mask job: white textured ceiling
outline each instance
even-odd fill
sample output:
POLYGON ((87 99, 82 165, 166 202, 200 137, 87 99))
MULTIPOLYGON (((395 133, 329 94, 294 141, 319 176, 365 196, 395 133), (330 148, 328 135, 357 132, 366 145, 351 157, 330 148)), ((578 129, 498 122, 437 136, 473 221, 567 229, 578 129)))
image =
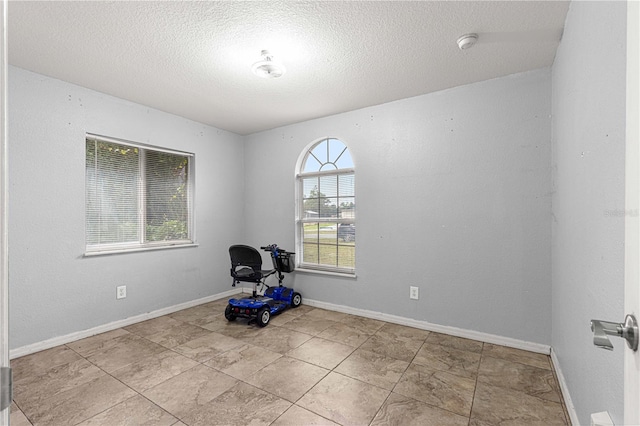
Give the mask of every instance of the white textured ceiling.
POLYGON ((285 1, 123 2, 9 1, 9 64, 50 76, 240 134, 247 134, 284 125, 551 65, 562 33, 568 1, 445 1, 383 2, 327 1, 301 2, 285 1), (261 49, 268 49, 282 60, 288 73, 277 79, 262 79, 251 74, 251 64, 260 59, 261 49), (472 32, 479 33, 479 42, 472 48, 461 52, 455 43, 459 35, 472 32))

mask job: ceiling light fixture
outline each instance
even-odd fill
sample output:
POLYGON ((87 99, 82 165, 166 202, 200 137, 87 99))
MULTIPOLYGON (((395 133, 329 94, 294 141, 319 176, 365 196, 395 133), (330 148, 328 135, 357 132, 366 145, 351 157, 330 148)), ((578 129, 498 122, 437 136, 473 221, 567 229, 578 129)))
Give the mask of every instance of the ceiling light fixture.
POLYGON ((263 78, 276 78, 282 76, 286 71, 285 67, 279 62, 274 59, 273 55, 266 50, 261 51, 262 60, 257 62, 253 64, 252 68, 252 72, 256 75, 263 78))
POLYGON ((458 38, 457 43, 460 50, 464 50, 469 48, 473 46, 477 41, 478 39, 478 35, 474 33, 469 33, 471 34, 465 34, 458 38))

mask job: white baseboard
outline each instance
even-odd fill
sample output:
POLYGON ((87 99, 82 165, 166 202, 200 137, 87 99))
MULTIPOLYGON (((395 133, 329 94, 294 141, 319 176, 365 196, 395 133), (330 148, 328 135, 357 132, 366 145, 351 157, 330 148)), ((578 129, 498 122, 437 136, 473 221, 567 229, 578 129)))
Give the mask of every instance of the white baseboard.
POLYGON ((59 336, 43 341, 10 350, 10 359, 16 358, 75 341, 88 337, 120 328, 140 322, 176 312, 185 309, 202 304, 232 296, 239 293, 243 292, 243 288, 238 288, 232 290, 164 308, 109 323, 88 329, 68 334, 63 336, 59 336))
POLYGON ((559 384, 566 408, 569 415, 571 424, 574 425, 580 425, 579 421, 578 416, 571 398, 567 384, 560 367, 560 363, 555 352, 552 348, 551 353, 551 360, 556 373, 559 384))
POLYGON ((378 312, 356 308, 319 301, 307 299, 303 299, 303 303, 307 305, 329 310, 356 315, 401 325, 404 325, 425 330, 476 340, 488 343, 549 355, 551 350, 550 346, 481 332, 454 327, 435 324, 424 321, 378 312))
MULTIPOLYGON (((545 354, 550 354, 550 346, 481 332, 440 325, 399 316, 308 299, 304 299, 304 304, 311 306, 334 311, 356 315, 388 322, 480 341, 545 354)), ((11 350, 10 355, 11 359, 30 354, 95 335, 168 314, 202 304, 232 296, 239 293, 252 293, 252 288, 238 288, 232 290, 164 308, 73 333, 24 346, 11 350)))

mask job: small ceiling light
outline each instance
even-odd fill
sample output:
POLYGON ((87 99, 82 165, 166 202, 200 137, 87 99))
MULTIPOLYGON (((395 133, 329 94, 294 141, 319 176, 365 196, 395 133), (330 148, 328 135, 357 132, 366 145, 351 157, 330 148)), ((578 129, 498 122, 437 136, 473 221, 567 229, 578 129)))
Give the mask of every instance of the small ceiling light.
POLYGON ((469 48, 473 46, 477 41, 478 39, 478 35, 474 33, 469 33, 471 34, 465 34, 458 38, 457 43, 460 50, 464 50, 469 48))
POLYGON ((253 64, 252 68, 252 72, 256 75, 263 78, 276 78, 282 76, 286 71, 285 67, 280 63, 274 59, 273 55, 266 50, 261 51, 262 60, 257 62, 253 64))

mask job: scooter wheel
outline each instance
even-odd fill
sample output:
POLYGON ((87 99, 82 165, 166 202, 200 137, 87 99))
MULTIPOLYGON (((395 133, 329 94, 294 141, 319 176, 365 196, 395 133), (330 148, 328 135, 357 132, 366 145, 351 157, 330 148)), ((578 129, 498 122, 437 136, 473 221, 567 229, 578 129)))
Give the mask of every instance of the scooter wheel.
POLYGON ((300 293, 294 291, 291 302, 291 306, 292 308, 296 308, 301 305, 302 301, 302 299, 300 293))
POLYGON ((225 310, 225 318, 229 321, 233 321, 236 319, 236 315, 232 313, 232 306, 228 304, 225 310))
POLYGON ((258 313, 257 320, 258 324, 260 327, 264 327, 269 323, 271 314, 270 315, 270 311, 268 307, 263 307, 258 313))

